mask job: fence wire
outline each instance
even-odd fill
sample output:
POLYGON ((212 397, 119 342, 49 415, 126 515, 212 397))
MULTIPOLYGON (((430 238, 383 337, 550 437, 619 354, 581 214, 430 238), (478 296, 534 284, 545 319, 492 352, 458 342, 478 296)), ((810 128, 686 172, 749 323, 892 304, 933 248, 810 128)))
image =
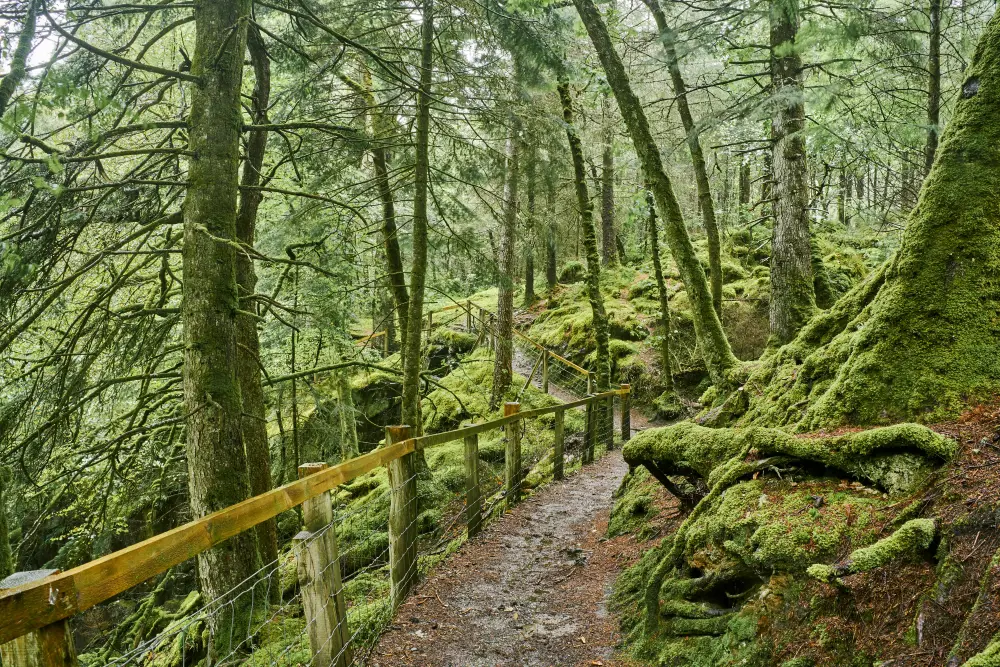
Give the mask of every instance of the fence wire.
MULTIPOLYGON (((182 604, 152 637, 142 637, 117 654, 104 653, 89 665, 137 665, 176 667, 202 665, 315 665, 343 667, 368 664, 381 634, 391 624, 395 607, 389 554, 401 552, 390 540, 410 539, 402 579, 410 582, 466 538, 467 527, 466 488, 449 490, 431 477, 417 474, 394 484, 383 468, 359 477, 329 493, 331 520, 317 530, 299 533, 284 553, 223 594, 187 613, 182 604), (410 518, 404 527, 390 531, 390 506, 408 484, 417 488, 396 515, 410 518)), ((483 528, 504 514, 524 492, 550 481, 558 468, 553 446, 555 414, 519 421, 481 436, 478 466, 483 528), (516 428, 521 438, 521 464, 511 485, 505 484, 505 451, 516 428)), ((563 474, 569 476, 613 447, 618 436, 612 398, 584 408, 563 411, 563 474)), ((558 388, 570 398, 583 398, 589 391, 587 374, 548 354, 548 389, 558 388)), ((515 338, 522 360, 536 369, 520 369, 535 387, 542 387, 542 350, 531 344, 515 338)), ((460 308, 435 321, 435 325, 466 329, 466 312, 460 308)), ((492 335, 491 324, 473 315, 474 331, 492 335)))

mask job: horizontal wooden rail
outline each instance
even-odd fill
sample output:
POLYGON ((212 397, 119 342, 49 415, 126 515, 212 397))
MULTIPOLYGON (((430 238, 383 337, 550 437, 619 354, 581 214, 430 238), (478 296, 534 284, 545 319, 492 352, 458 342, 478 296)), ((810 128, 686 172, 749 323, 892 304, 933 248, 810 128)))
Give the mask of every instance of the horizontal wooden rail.
POLYGON ((357 477, 417 450, 459 440, 521 420, 560 412, 628 393, 628 388, 607 392, 564 404, 524 411, 513 415, 441 433, 411 438, 383 447, 252 498, 72 569, 18 587, 0 590, 0 644, 70 617, 109 599, 223 542, 228 539, 357 477))

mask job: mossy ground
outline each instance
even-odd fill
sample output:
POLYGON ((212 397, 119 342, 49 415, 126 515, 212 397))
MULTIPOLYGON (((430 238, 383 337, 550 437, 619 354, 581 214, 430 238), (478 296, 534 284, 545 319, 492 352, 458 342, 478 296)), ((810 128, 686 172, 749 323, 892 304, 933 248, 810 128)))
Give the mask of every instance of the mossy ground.
MULTIPOLYGON (((620 576, 614 598, 626 635, 626 651, 637 660, 656 665, 787 667, 791 665, 879 666, 962 665, 988 647, 1000 631, 1000 566, 994 564, 1000 540, 992 526, 1000 504, 1000 448, 994 435, 1000 430, 1000 407, 989 405, 969 411, 961 420, 933 426, 957 445, 955 457, 911 490, 892 495, 829 467, 751 476, 731 487, 688 530, 683 554, 691 571, 667 582, 664 597, 684 591, 687 578, 714 572, 738 573, 722 594, 689 597, 696 602, 734 609, 722 619, 671 621, 666 604, 662 626, 655 635, 646 635, 642 610, 644 589, 665 547, 651 548, 637 565, 620 576), (806 574, 812 564, 846 565, 893 543, 902 526, 920 526, 921 539, 872 562, 847 569, 837 581, 823 583, 806 574), (935 539, 928 544, 929 529, 933 517, 935 539)), ((671 534, 680 517, 665 527, 645 508, 667 503, 670 495, 646 473, 632 473, 618 495, 611 526, 646 535, 671 534)), ((969 667, 995 664, 989 652, 968 663, 969 667)), ((673 612, 692 610, 675 605, 673 612)))

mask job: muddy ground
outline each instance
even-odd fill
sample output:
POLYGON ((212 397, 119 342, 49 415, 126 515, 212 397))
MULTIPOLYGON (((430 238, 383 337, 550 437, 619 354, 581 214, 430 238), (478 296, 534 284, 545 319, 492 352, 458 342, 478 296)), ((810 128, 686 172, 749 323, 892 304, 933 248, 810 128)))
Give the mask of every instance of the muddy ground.
POLYGON ((400 609, 395 623, 379 644, 371 663, 379 667, 414 665, 466 667, 580 665, 629 665, 613 656, 619 640, 616 621, 606 608, 615 577, 642 553, 631 536, 608 541, 605 536, 612 497, 628 468, 617 450, 566 480, 549 484, 503 517, 436 569, 400 609))

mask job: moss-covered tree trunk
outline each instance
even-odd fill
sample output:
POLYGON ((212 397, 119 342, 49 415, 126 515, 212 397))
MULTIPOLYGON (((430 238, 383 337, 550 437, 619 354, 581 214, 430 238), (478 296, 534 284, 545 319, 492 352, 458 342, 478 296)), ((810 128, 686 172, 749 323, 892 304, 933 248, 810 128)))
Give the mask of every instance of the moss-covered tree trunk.
POLYGON ((668 22, 658 0, 644 0, 654 17, 666 57, 679 115, 680 115, 693 165, 698 195, 698 201, 707 238, 711 293, 714 306, 718 317, 722 318, 722 291, 721 244, 719 227, 716 216, 707 169, 701 145, 699 132, 690 109, 687 92, 687 87, 680 69, 674 33, 668 22))
POLYGON ((652 193, 647 191, 648 225, 648 232, 660 309, 659 323, 661 336, 660 347, 661 384, 666 392, 673 392, 672 366, 670 355, 670 344, 669 340, 670 328, 669 298, 663 273, 659 243, 655 203, 652 193))
POLYGON ((6 504, 12 480, 12 475, 10 469, 4 466, 0 466, 0 580, 14 573, 15 565, 11 543, 6 504))
POLYGON ((602 235, 602 261, 605 266, 612 265, 617 262, 617 251, 614 219, 615 215, 614 196, 614 118, 611 109, 609 96, 606 92, 602 98, 602 169, 600 182, 602 235))
POLYGON ((557 243, 556 206, 555 202, 556 196, 555 180, 551 168, 545 168, 546 208, 545 239, 545 265, 546 285, 550 292, 557 285, 558 279, 557 256, 557 243))
MULTIPOLYGON (((184 330, 184 384, 190 500, 193 514, 198 518, 246 499, 250 493, 246 455, 241 434, 242 405, 236 367, 239 302, 236 269, 237 212, 241 118, 240 93, 250 9, 249 0, 204 0, 195 6, 196 31, 192 73, 201 79, 192 91, 189 140, 192 156, 188 173, 189 185, 184 206, 183 292, 182 315, 184 330)), ((247 531, 198 556, 201 591, 207 601, 225 596, 253 578, 258 560, 255 534, 247 531)), ((212 616, 213 656, 225 655, 245 638, 251 595, 233 599, 229 612, 212 616)))
POLYGON ((424 0, 422 6, 420 85, 417 97, 414 189, 412 232, 412 251, 407 326, 403 333, 404 345, 402 418, 404 423, 419 428, 420 422, 420 373, 422 364, 420 324, 423 318, 424 289, 427 265, 429 157, 430 108, 433 59, 434 29, 433 0, 424 0))
POLYGON ((816 316, 791 343, 768 357, 750 380, 767 389, 751 401, 744 422, 797 425, 804 430, 840 423, 872 423, 910 419, 929 420, 957 412, 971 400, 993 394, 1000 381, 1000 331, 995 314, 1000 310, 1000 131, 1000 13, 990 20, 968 71, 953 116, 941 139, 933 167, 907 223, 901 247, 893 259, 837 302, 828 312, 816 316))
POLYGON ((408 330, 408 317, 409 297, 404 272, 403 257, 399 242, 394 199, 389 176, 389 157, 385 144, 389 142, 398 129, 394 121, 385 114, 375 103, 374 95, 371 91, 371 78, 366 69, 365 87, 368 93, 368 102, 373 118, 372 123, 376 139, 373 144, 372 155, 376 184, 382 209, 382 241, 388 274, 388 278, 399 323, 400 341, 401 350, 405 350, 405 341, 408 330))
MULTIPOLYGON (((257 279, 253 260, 247 252, 238 252, 236 258, 236 269, 241 311, 236 321, 237 351, 236 364, 242 403, 241 429, 246 453, 251 495, 259 495, 272 489, 271 460, 266 424, 266 409, 261 377, 260 342, 257 328, 255 295, 257 279)), ((257 215, 262 193, 254 188, 259 185, 267 140, 267 131, 255 131, 249 135, 243 169, 237 223, 238 242, 249 250, 254 247, 257 215)), ((248 48, 255 75, 255 87, 251 98, 255 124, 266 124, 270 93, 270 62, 260 33, 255 26, 248 30, 248 48)), ((276 520, 272 519, 261 524, 256 528, 258 545, 262 564, 275 562, 278 556, 276 520)), ((280 595, 280 586, 271 586, 272 602, 277 602, 280 595)))
POLYGON ((535 262, 535 241, 536 237, 535 214, 536 199, 537 153, 536 147, 532 144, 529 151, 525 172, 526 192, 525 256, 525 276, 524 303, 525 307, 531 306, 536 300, 534 284, 535 262))
POLYGON ((774 110, 772 116, 772 160, 774 191, 773 207, 775 219, 772 238, 771 269, 770 331, 774 341, 780 344, 790 341, 814 313, 815 301, 810 244, 808 177, 804 131, 805 117, 801 56, 796 43, 799 21, 798 0, 770 0, 771 79, 774 110))
POLYGON ((664 170, 659 152, 640 101, 632 89, 625 68, 615 50, 606 26, 592 0, 573 0, 599 57, 630 134, 645 177, 654 195, 659 212, 665 223, 666 240, 679 270, 690 300, 696 335, 711 378, 715 384, 724 387, 730 384, 729 372, 737 363, 713 305, 708 283, 686 229, 681 211, 668 176, 664 170))
MULTIPOLYGON (((399 322, 401 356, 405 359, 405 340, 407 325, 409 296, 405 279, 403 257, 399 242, 394 197, 390 180, 390 158, 387 146, 399 132, 399 127, 389 112, 379 105, 374 92, 371 74, 366 64, 361 60, 361 80, 357 81, 341 73, 340 77, 365 103, 372 135, 371 154, 376 187, 382 211, 381 238, 387 271, 387 280, 392 297, 395 312, 399 322)), ((387 320, 386 329, 391 346, 393 326, 387 320)))
POLYGON ((12 55, 8 73, 0 81, 0 117, 2 117, 10 102, 13 95, 26 73, 27 58, 30 53, 35 33, 36 26, 37 10, 36 4, 38 0, 29 0, 25 17, 15 50, 12 55))
POLYGON ((595 377, 597 390, 602 391, 607 390, 610 385, 610 365, 608 320, 600 287, 600 277, 601 265, 596 232, 593 219, 593 211, 586 180, 586 170, 582 145, 574 123, 574 117, 568 81, 560 75, 558 90, 574 172, 574 181, 588 269, 586 279, 588 296, 592 312, 592 323, 596 345, 596 370, 595 377))
POLYGON ((512 117, 510 132, 506 142, 503 195, 503 209, 498 252, 498 292, 494 370, 490 405, 492 409, 498 409, 512 381, 513 340, 513 300, 515 261, 514 251, 517 219, 520 144, 518 121, 512 117))

